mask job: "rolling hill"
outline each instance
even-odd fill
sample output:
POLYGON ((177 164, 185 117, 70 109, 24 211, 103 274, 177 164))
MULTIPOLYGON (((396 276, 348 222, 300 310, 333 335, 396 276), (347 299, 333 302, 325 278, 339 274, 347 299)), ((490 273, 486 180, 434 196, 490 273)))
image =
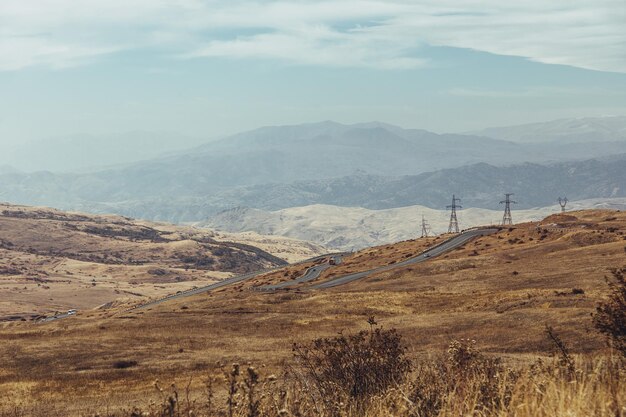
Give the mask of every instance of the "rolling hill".
POLYGON ((285 259, 298 260, 309 258, 325 252, 324 248, 304 242, 254 235, 229 235, 187 227, 141 222, 118 216, 98 216, 47 209, 3 204, 0 208, 0 290, 4 295, 0 303, 0 319, 24 319, 41 314, 71 309, 91 309, 101 305, 126 301, 140 301, 205 284, 212 283, 233 275, 286 264, 285 259), (252 245, 256 243, 266 250, 252 245))
MULTIPOLYGON (((291 360, 293 344, 369 328, 367 317, 374 317, 385 329, 395 328, 402 334, 410 357, 429 358, 444 351, 452 339, 474 339, 481 351, 505 357, 507 365, 545 363, 553 348, 545 333, 545 326, 550 324, 573 354, 597 354, 605 349, 604 339, 593 328, 591 313, 608 291, 604 278, 611 268, 624 268, 626 213, 608 210, 589 210, 553 215, 538 223, 517 225, 474 240, 456 250, 423 263, 395 268, 328 290, 309 290, 310 283, 287 291, 261 292, 256 287, 297 277, 310 265, 293 266, 214 292, 173 300, 148 309, 125 312, 123 307, 82 312, 66 320, 44 324, 26 323, 6 323, 0 330, 0 353, 5 359, 0 367, 4 388, 16 392, 22 387, 31 387, 21 397, 69 415, 106 409, 108 413, 132 405, 161 401, 163 393, 153 387, 171 384, 188 388, 191 397, 206 396, 205 380, 222 381, 224 375, 217 364, 252 363, 265 375, 277 375, 284 361, 291 360), (69 393, 81 401, 67 401, 69 393)), ((343 262, 326 270, 315 282, 323 282, 335 276, 399 262, 440 241, 430 237, 371 248, 346 256, 343 262)))
MULTIPOLYGON (((388 209, 374 210, 357 207, 344 207, 325 205, 311 205, 271 211, 239 207, 219 213, 205 221, 195 225, 231 232, 253 231, 261 234, 283 236, 315 242, 326 247, 341 250, 351 250, 420 237, 422 215, 426 219, 433 233, 439 234, 447 232, 449 220, 449 211, 437 210, 419 205, 388 209)), ((502 210, 471 208, 459 210, 458 217, 462 229, 488 224, 499 224, 502 220, 502 210)), ((568 209, 573 210, 596 208, 605 208, 626 210, 626 198, 573 201, 568 203, 568 209)), ((537 221, 562 209, 557 205, 531 209, 519 210, 513 205, 513 217, 515 222, 537 221)))

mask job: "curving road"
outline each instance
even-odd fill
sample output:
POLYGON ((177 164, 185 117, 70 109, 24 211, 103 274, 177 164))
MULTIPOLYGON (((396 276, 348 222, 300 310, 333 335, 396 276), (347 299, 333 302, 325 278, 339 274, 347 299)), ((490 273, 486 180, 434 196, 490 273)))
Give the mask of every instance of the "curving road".
MULTIPOLYGON (((340 277, 308 287, 310 289, 323 289, 345 284, 368 276, 373 274, 416 263, 422 262, 459 247, 477 237, 491 234, 497 232, 498 228, 488 228, 486 229, 474 229, 466 231, 443 242, 431 248, 417 256, 398 263, 340 277)), ((170 300, 189 296, 210 291, 216 289, 248 280, 257 276, 283 268, 283 266, 254 272, 231 278, 206 286, 171 295, 127 310, 131 311, 154 306, 170 300)), ((291 286, 312 281, 318 278, 322 272, 331 267, 330 263, 310 267, 302 276, 294 280, 258 288, 261 291, 272 291, 291 286)), ((337 264, 341 262, 342 257, 348 253, 334 253, 320 256, 292 264, 293 265, 311 262, 331 256, 337 264)))
MULTIPOLYGON (((303 275, 293 280, 279 283, 278 284, 262 286, 257 288, 256 290, 263 291, 272 291, 295 285, 312 281, 319 278, 320 274, 331 267, 331 263, 324 263, 326 264, 316 265, 307 269, 303 275)), ((342 254, 338 255, 335 255, 331 257, 334 261, 335 265, 341 264, 342 260, 342 254)))
MULTIPOLYGON (((417 256, 397 263, 369 270, 334 278, 330 280, 307 287, 307 289, 324 289, 346 284, 359 279, 378 273, 401 267, 426 261, 463 245, 474 238, 495 233, 500 229, 497 228, 485 228, 481 229, 471 229, 449 239, 429 249, 417 256)), ((216 289, 248 280, 257 276, 271 272, 285 267, 285 265, 258 271, 234 277, 205 286, 170 295, 163 298, 128 309, 126 312, 151 307, 173 299, 181 298, 210 291, 216 289)), ((329 262, 311 267, 300 277, 294 280, 258 288, 262 291, 272 291, 316 280, 326 270, 332 266, 329 262)), ((291 265, 313 262, 323 258, 332 257, 337 265, 342 262, 342 257, 348 253, 335 253, 320 256, 295 263, 291 265)), ((39 322, 47 322, 66 318, 75 315, 66 313, 44 319, 39 322)))
POLYGON ((260 275, 264 274, 289 266, 312 262, 331 256, 341 258, 344 254, 340 253, 338 254, 328 254, 301 261, 288 265, 284 265, 272 268, 261 270, 238 276, 233 277, 205 286, 170 295, 160 299, 137 306, 127 310, 127 312, 154 306, 170 300, 189 296, 206 292, 226 286, 245 281, 260 275))
POLYGON ((37 321, 41 323, 54 321, 57 320, 64 319, 75 315, 77 313, 72 313, 66 312, 68 313, 63 313, 38 320, 37 321))
POLYGON ((397 263, 373 269, 339 277, 308 287, 311 289, 324 289, 346 284, 353 281, 364 278, 373 274, 386 271, 400 267, 423 262, 432 258, 459 247, 463 245, 474 238, 495 233, 500 229, 497 228, 489 228, 485 229, 475 229, 466 231, 443 242, 429 249, 417 256, 397 263))

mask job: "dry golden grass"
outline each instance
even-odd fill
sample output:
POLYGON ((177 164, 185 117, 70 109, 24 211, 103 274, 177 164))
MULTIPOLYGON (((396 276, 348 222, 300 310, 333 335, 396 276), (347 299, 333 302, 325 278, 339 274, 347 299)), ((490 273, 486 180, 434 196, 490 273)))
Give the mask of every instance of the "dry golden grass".
MULTIPOLYGON (((421 264, 400 268, 329 290, 309 292, 305 287, 271 293, 252 292, 248 287, 286 279, 283 271, 251 282, 129 313, 89 312, 67 320, 40 325, 32 323, 6 323, 0 331, 0 354, 4 359, 0 372, 0 392, 30 401, 56 405, 69 415, 76 415, 77 410, 115 408, 143 403, 151 396, 154 379, 183 385, 192 380, 191 389, 196 395, 216 362, 265 364, 267 374, 279 371, 282 362, 291 359, 291 342, 305 342, 321 336, 331 336, 340 331, 356 331, 367 327, 366 318, 373 315, 386 328, 396 328, 404 337, 410 357, 424 359, 445 348, 452 339, 475 338, 488 354, 498 354, 514 365, 528 363, 549 354, 551 347, 543 332, 546 324, 553 326, 575 353, 595 356, 605 348, 603 338, 593 329, 591 314, 608 289, 603 279, 610 269, 626 265, 626 213, 606 211, 585 211, 550 217, 540 224, 523 224, 468 243, 464 248, 421 264), (116 360, 136 361, 138 365, 123 369, 114 368, 116 360), (69 405, 67 397, 78 399, 69 405)), ((408 253, 418 252, 433 242, 417 240, 356 253, 335 271, 331 268, 323 279, 340 270, 355 271, 404 259, 408 253)), ((560 401, 541 409, 559 411, 557 404, 590 403, 594 384, 567 385, 558 381, 546 386, 560 401)), ((544 415, 527 404, 519 416, 544 415)))
MULTIPOLYGON (((411 240, 380 246, 364 249, 353 254, 348 254, 344 256, 341 263, 326 271, 321 274, 319 281, 388 265, 415 256, 430 247, 446 239, 445 235, 435 237, 411 240)), ((248 284, 253 287, 279 283, 292 280, 300 276, 309 268, 315 265, 328 262, 328 257, 317 261, 284 268, 278 271, 262 275, 248 284)))

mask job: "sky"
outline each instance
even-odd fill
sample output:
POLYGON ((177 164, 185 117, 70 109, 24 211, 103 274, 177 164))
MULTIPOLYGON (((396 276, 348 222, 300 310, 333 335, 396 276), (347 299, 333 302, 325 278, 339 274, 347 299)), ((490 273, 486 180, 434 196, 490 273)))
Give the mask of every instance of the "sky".
POLYGON ((103 134, 140 130, 179 133, 208 139, 266 125, 295 124, 327 120, 351 123, 379 120, 409 128, 421 128, 439 132, 460 132, 488 127, 583 116, 626 115, 626 3, 622 0, 530 0, 513 2, 498 0, 382 0, 264 0, 0 0, 0 146, 80 133, 103 134))

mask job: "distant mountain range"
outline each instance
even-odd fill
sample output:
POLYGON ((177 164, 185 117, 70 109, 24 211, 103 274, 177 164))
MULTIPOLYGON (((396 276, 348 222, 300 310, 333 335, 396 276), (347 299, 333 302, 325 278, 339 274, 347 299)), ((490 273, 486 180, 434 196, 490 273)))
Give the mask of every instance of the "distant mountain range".
MULTIPOLYGON (((98 213, 117 213, 138 218, 177 222, 190 222, 203 220, 225 209, 244 207, 271 210, 319 204, 384 209, 420 204, 432 208, 442 208, 449 204, 452 193, 462 198, 464 206, 497 209, 504 193, 514 193, 520 209, 552 205, 558 196, 566 196, 572 201, 585 199, 626 197, 626 154, 603 160, 591 160, 547 165, 523 164, 506 167, 498 167, 483 163, 458 168, 436 171, 412 176, 388 177, 359 174, 327 180, 299 181, 288 184, 267 184, 229 188, 208 194, 159 196, 118 201, 72 200, 73 196, 63 189, 58 176, 42 173, 30 178, 27 184, 31 187, 39 183, 50 184, 49 188, 39 188, 38 200, 29 204, 51 204, 44 200, 57 198, 51 190, 68 193, 68 202, 57 202, 60 207, 98 213)), ((15 174, 1 176, 0 190, 8 190, 15 195, 24 184, 12 179, 21 177, 15 174)), ((88 192, 88 187, 107 186, 103 179, 102 184, 84 184, 74 191, 88 192)), ((0 199, 7 195, 0 191, 0 199)), ((29 199, 29 195, 22 195, 22 199, 29 199)))
MULTIPOLYGON (((438 134, 418 129, 405 129, 385 123, 375 122, 350 125, 328 122, 291 126, 267 127, 227 137, 219 143, 174 132, 139 131, 103 134, 77 134, 15 144, 0 147, 0 165, 9 165, 22 172, 45 171, 60 172, 95 171, 108 167, 153 159, 195 148, 192 152, 199 154, 208 153, 216 155, 231 154, 239 155, 277 149, 289 156, 297 153, 295 161, 300 161, 300 150, 309 149, 345 150, 354 146, 385 151, 381 156, 401 150, 409 151, 405 162, 393 168, 380 166, 369 158, 367 149, 358 151, 354 158, 345 155, 343 171, 338 172, 328 171, 329 177, 351 174, 357 167, 372 174, 387 175, 416 174, 420 172, 478 162, 501 163, 554 160, 562 160, 583 156, 592 157, 607 153, 608 148, 588 154, 581 154, 581 143, 626 141, 626 116, 565 119, 513 126, 494 127, 462 134, 438 134), (528 151, 544 149, 515 145, 520 142, 526 145, 547 142, 577 144, 575 149, 562 149, 563 154, 536 156, 528 155, 528 151), (523 151, 519 158, 503 155, 501 151, 523 151), (475 149, 476 144, 491 145, 492 148, 475 149), (381 148, 383 141, 390 147, 381 148), (448 150, 458 151, 451 155, 448 150), (489 142, 486 138, 498 140, 489 142)), ((290 179, 311 179, 310 173, 306 175, 306 164, 301 168, 300 177, 290 179)), ((273 152, 269 157, 281 157, 279 153, 273 152)), ((553 144, 546 149, 556 150, 553 144)))
POLYGON ((526 124, 514 126, 497 127, 471 132, 470 134, 489 137, 514 142, 557 142, 563 144, 568 144, 584 142, 609 142, 626 140, 626 116, 611 116, 606 117, 563 119, 546 122, 526 124))
POLYGON ((559 143, 516 143, 475 135, 439 134, 378 123, 347 125, 330 122, 293 126, 267 127, 210 142, 186 151, 178 151, 167 156, 149 159, 150 152, 146 150, 146 160, 84 173, 18 172, 7 169, 0 170, 0 199, 18 203, 97 212, 111 212, 141 218, 179 222, 202 220, 220 211, 238 206, 273 210, 319 203, 380 209, 418 204, 433 207, 445 205, 453 192, 460 195, 467 206, 494 207, 504 191, 519 194, 520 206, 529 207, 551 204, 558 195, 566 195, 571 199, 618 197, 624 194, 626 140, 572 143, 565 146, 559 143))

